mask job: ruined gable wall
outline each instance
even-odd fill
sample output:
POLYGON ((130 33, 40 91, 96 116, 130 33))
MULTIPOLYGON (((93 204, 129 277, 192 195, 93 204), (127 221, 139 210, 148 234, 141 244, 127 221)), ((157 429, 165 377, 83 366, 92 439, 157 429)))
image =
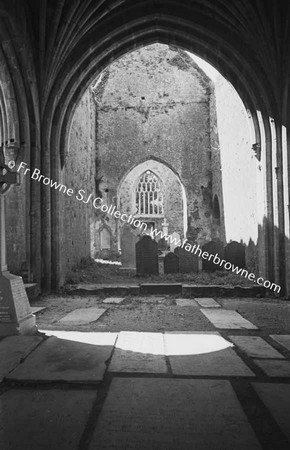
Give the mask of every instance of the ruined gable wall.
MULTIPOLYGON (((110 66, 95 87, 95 95, 97 106, 97 154, 100 162, 99 175, 103 179, 100 187, 108 204, 116 202, 118 185, 125 173, 138 164, 148 159, 156 158, 173 168, 178 174, 186 190, 188 205, 188 237, 202 243, 211 239, 211 193, 212 180, 211 161, 209 154, 211 144, 210 131, 210 99, 212 87, 210 81, 186 53, 177 49, 159 44, 155 44, 138 50, 124 56, 110 66)), ((107 217, 99 218, 99 225, 105 220, 114 234, 116 227, 113 219, 107 217)), ((169 232, 175 231, 176 227, 175 222, 168 217, 170 223, 169 232)))

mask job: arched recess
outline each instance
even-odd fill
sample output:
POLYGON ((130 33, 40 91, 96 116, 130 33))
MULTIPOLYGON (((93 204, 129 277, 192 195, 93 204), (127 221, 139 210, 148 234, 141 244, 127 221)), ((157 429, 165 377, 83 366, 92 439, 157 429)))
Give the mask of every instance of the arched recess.
MULTIPOLYGON (((220 71, 234 86, 253 118, 253 126, 256 135, 254 144, 260 145, 266 156, 265 160, 259 162, 264 175, 261 196, 264 202, 266 215, 262 217, 267 223, 267 227, 262 222, 260 245, 261 263, 265 262, 263 276, 271 273, 269 269, 273 247, 268 237, 274 226, 271 216, 268 212, 273 205, 273 192, 270 185, 270 174, 273 161, 269 162, 269 138, 264 142, 260 142, 260 121, 256 119, 259 110, 264 122, 271 116, 280 118, 279 109, 275 91, 265 70, 266 62, 256 60, 255 51, 251 52, 251 46, 245 46, 236 28, 222 19, 218 12, 212 23, 207 7, 199 10, 195 2, 192 9, 189 2, 178 4, 174 2, 161 3, 148 2, 142 7, 137 3, 123 8, 117 4, 110 12, 104 12, 105 19, 99 23, 92 23, 82 31, 70 46, 62 48, 62 64, 58 61, 55 77, 49 86, 44 112, 43 147, 50 150, 50 158, 43 152, 43 164, 47 170, 47 175, 55 179, 61 179, 63 160, 68 138, 68 131, 77 102, 93 80, 108 64, 125 53, 141 46, 156 42, 175 45, 192 52, 205 59, 220 71)), ((50 267, 52 262, 53 272, 53 286, 59 286, 61 237, 62 235, 61 198, 54 192, 44 194, 47 207, 43 219, 47 225, 47 237, 51 238, 52 260, 48 251, 44 254, 46 271, 47 286, 50 286, 50 267)), ((276 192, 279 199, 279 224, 284 226, 284 208, 283 195, 280 190, 276 192)), ((278 247, 282 255, 281 236, 276 236, 279 242, 278 247)), ((279 276, 282 284, 286 280, 282 272, 279 276)), ((281 149, 276 147, 274 151, 281 157, 281 149)), ((242 10, 241 17, 246 13, 242 10)), ((282 176, 278 174, 280 182, 282 176)))
MULTIPOLYGON (((155 221, 154 227, 163 230, 161 225, 165 217, 169 223, 169 234, 178 231, 183 239, 186 235, 187 229, 187 200, 185 188, 178 174, 166 163, 157 158, 153 158, 144 161, 136 165, 127 172, 123 177, 119 185, 117 193, 117 206, 118 210, 131 214, 142 221, 155 221), (156 213, 148 214, 144 213, 140 214, 136 205, 136 188, 141 176, 148 171, 149 171, 158 178, 163 197, 163 204, 162 213, 156 213)), ((120 229, 118 235, 119 248, 120 246, 120 229)))

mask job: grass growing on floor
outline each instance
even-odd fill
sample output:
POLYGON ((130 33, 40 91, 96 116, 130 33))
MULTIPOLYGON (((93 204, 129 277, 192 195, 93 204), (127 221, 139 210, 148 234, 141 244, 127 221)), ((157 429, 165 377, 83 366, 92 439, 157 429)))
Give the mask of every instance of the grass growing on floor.
POLYGON ((210 285, 253 286, 254 284, 242 276, 226 271, 227 270, 212 272, 213 273, 205 272, 184 274, 182 273, 158 275, 149 275, 145 277, 140 277, 135 275, 135 271, 123 269, 119 266, 99 264, 89 257, 85 259, 81 260, 80 264, 67 274, 66 283, 69 284, 88 283, 113 284, 138 284, 144 282, 153 282, 157 283, 164 282, 190 283, 200 285, 210 285))

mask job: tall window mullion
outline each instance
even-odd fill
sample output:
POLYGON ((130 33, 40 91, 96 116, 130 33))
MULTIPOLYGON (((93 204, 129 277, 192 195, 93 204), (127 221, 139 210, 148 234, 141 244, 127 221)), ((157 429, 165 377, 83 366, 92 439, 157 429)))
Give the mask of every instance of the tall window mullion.
POLYGON ((136 189, 136 204, 137 214, 145 216, 154 216, 163 214, 163 195, 161 191, 161 184, 159 179, 154 173, 148 170, 140 176, 136 189))

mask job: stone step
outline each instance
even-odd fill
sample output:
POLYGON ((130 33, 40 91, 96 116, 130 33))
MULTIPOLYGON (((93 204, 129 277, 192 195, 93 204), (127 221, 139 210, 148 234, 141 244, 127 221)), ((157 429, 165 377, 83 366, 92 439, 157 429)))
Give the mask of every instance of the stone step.
POLYGON ((176 283, 142 283, 139 285, 116 285, 90 284, 82 283, 76 286, 72 286, 68 287, 68 293, 74 295, 85 295, 83 296, 106 294, 104 295, 109 296, 146 295, 172 295, 176 294, 182 297, 192 297, 196 298, 211 297, 265 297, 267 293, 271 293, 267 289, 257 286, 248 287, 219 285, 200 285, 176 283))
MULTIPOLYGON (((197 285, 183 284, 182 289, 182 293, 184 297, 248 297, 265 297, 268 289, 258 286, 246 287, 238 286, 216 285, 197 285)), ((269 293, 272 292, 268 290, 269 293)))

